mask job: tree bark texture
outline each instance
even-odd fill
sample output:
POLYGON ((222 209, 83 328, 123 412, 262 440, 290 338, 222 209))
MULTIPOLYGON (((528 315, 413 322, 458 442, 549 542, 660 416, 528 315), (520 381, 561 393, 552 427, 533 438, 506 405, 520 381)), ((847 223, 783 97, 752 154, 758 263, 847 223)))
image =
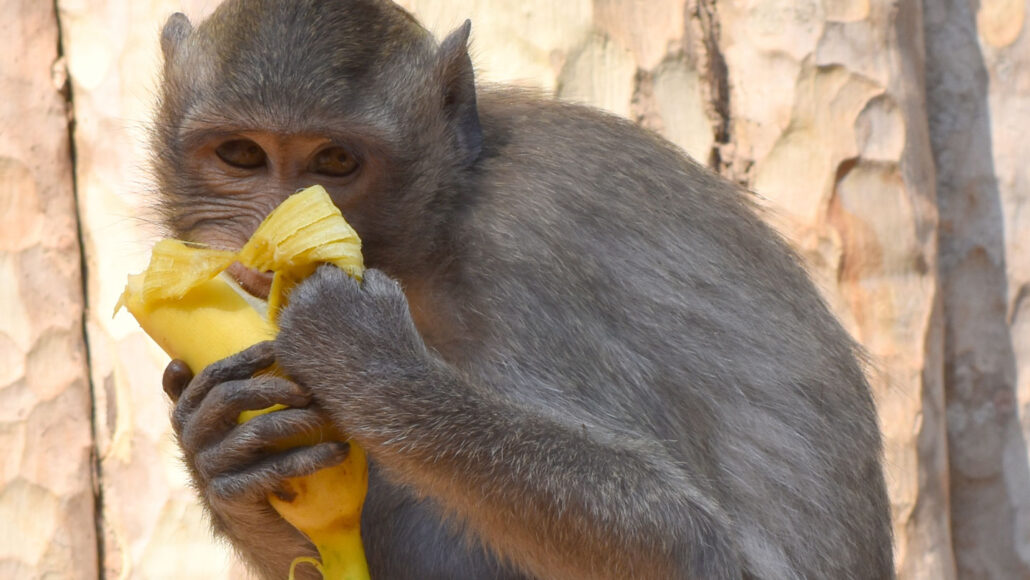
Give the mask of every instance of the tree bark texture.
POLYGON ((83 330, 84 301, 81 251, 73 175, 73 156, 70 144, 66 68, 60 52, 58 23, 53 4, 31 0, 0 0, 0 90, 0 578, 96 578, 98 550, 92 460, 93 449, 87 348, 83 330))

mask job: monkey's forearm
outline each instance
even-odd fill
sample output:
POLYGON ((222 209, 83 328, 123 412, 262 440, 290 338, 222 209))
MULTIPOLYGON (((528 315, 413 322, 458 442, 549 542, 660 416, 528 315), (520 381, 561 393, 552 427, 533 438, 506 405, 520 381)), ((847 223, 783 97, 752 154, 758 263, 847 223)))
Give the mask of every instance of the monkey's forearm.
MULTIPOLYGON (((503 554, 541 576, 572 578, 724 578, 727 570, 739 570, 735 552, 722 529, 717 507, 692 485, 687 475, 669 460, 656 442, 622 437, 598 427, 517 405, 475 386, 441 362, 433 360, 426 367, 342 401, 322 401, 337 421, 355 437, 392 476, 423 491, 465 520, 503 554)), ((332 382, 334 372, 330 362, 318 381, 332 382)))
POLYGON ((380 272, 368 269, 361 286, 333 268, 322 268, 291 294, 289 307, 279 316, 280 332, 275 343, 276 359, 287 375, 311 390, 314 400, 331 415, 334 422, 358 441, 386 474, 435 499, 478 531, 481 538, 509 559, 540 577, 581 578, 739 578, 739 567, 717 508, 652 438, 619 435, 590 421, 576 421, 576 416, 589 416, 570 408, 560 412, 540 405, 527 407, 469 379, 428 351, 412 322, 407 301, 398 285, 380 272))

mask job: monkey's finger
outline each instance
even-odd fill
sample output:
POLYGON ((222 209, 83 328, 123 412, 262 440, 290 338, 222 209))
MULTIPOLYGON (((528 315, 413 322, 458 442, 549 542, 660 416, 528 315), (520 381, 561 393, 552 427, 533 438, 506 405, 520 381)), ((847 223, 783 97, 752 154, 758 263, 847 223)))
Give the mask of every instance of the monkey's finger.
POLYGON ((190 414, 214 386, 227 381, 245 379, 251 377, 257 372, 271 366, 275 362, 274 343, 270 341, 266 341, 257 344, 241 352, 216 362, 203 369, 190 383, 182 394, 177 404, 176 412, 182 407, 182 413, 190 414))
POLYGON ((220 441, 199 451, 195 457, 195 467, 204 479, 210 479, 223 474, 242 471, 272 455, 287 449, 304 445, 308 446, 330 440, 336 434, 322 412, 311 409, 295 409, 291 408, 260 415, 233 429, 220 441))
POLYGON ((272 493, 283 493, 282 483, 285 479, 308 475, 326 467, 338 464, 346 459, 350 451, 350 443, 333 441, 312 446, 296 448, 268 458, 247 471, 228 474, 211 479, 208 490, 217 500, 232 502, 248 501, 252 502, 261 501, 272 493))
POLYGON ((310 392, 290 380, 280 377, 268 375, 219 383, 208 391, 207 395, 192 412, 180 404, 173 413, 173 424, 185 450, 201 449, 226 436, 229 431, 237 426, 240 413, 244 411, 264 409, 274 404, 282 404, 288 407, 299 408, 307 406, 311 400, 310 392))
POLYGON ((185 389, 194 376, 193 373, 186 363, 180 359, 174 359, 169 363, 164 371, 162 379, 162 386, 164 391, 173 402, 177 402, 185 389))

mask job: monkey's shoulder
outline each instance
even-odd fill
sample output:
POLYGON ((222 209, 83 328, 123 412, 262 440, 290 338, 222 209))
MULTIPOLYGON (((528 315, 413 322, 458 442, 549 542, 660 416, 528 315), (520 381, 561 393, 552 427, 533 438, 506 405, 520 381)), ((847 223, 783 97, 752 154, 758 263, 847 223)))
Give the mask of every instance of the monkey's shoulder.
POLYGON ((686 156, 683 152, 657 134, 612 113, 584 104, 561 100, 532 91, 508 86, 490 86, 480 91, 478 95, 480 117, 487 136, 506 144, 529 142, 552 153, 562 150, 570 154, 582 154, 596 150, 605 150, 610 156, 628 152, 643 153, 649 160, 659 155, 665 160, 681 160, 686 156), (617 149, 603 149, 614 144, 620 145, 617 149))
POLYGON ((586 105, 571 103, 510 87, 488 87, 479 93, 479 114, 485 140, 478 175, 485 179, 474 184, 478 196, 496 189, 497 195, 532 199, 533 205, 559 205, 563 215, 622 216, 645 217, 649 220, 690 227, 693 232, 726 230, 721 221, 757 223, 752 195, 689 157, 682 149, 652 131, 613 114, 586 105))

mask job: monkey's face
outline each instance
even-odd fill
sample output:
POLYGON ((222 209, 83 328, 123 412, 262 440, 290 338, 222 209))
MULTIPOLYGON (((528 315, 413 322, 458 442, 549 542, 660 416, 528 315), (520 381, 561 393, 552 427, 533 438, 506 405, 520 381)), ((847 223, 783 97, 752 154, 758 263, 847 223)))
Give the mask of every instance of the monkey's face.
MULTIPOLYGON (((423 225, 439 222, 430 214, 449 204, 440 198, 454 192, 479 154, 482 142, 471 63, 467 53, 468 24, 437 45, 429 33, 393 4, 374 0, 265 0, 244 2, 229 0, 195 30, 183 14, 171 17, 163 30, 164 75, 153 140, 154 162, 164 220, 174 236, 232 250, 243 245, 267 213, 298 189, 322 184, 362 239, 366 262, 373 268, 402 259, 418 264, 417 248, 427 245, 423 225)), ((236 271, 242 283, 259 295, 268 284, 266 275, 236 271)))
MULTIPOLYGON (((184 151, 178 188, 187 188, 194 193, 189 196, 191 207, 185 208, 175 219, 173 225, 179 236, 215 247, 234 249, 241 247, 268 212, 297 190, 317 184, 325 187, 339 207, 346 212, 358 228, 364 229, 362 205, 367 202, 370 193, 382 189, 386 156, 369 146, 368 139, 330 134, 326 131, 295 134, 248 129, 233 131, 224 126, 201 127, 193 132, 184 151)), ((236 266, 232 271, 244 287, 258 296, 267 294, 271 277, 236 266)))

